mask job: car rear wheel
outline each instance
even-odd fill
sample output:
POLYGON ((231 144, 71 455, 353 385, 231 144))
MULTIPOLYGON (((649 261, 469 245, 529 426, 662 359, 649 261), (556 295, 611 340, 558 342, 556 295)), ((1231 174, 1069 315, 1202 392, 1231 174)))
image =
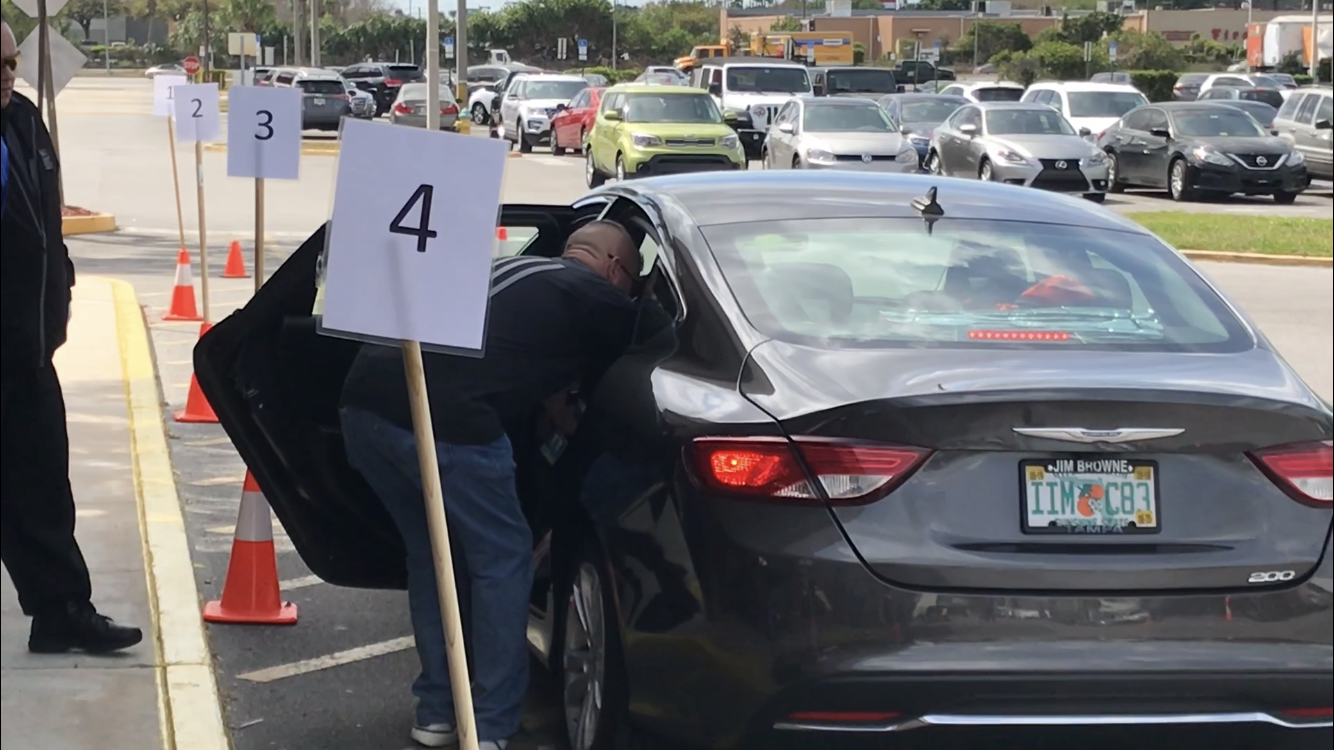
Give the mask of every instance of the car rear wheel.
POLYGON ((484 125, 488 123, 489 117, 486 107, 482 103, 478 102, 471 109, 471 119, 473 123, 480 125, 484 125))
POLYGON ((797 170, 802 169, 802 163, 799 156, 794 156, 792 163, 792 169, 797 170))
POLYGON ((994 181, 995 175, 993 166, 989 160, 983 160, 980 165, 978 175, 979 179, 983 181, 994 181))
POLYGON ((585 160, 586 184, 591 189, 599 187, 605 184, 606 177, 597 169, 591 148, 585 148, 585 160))
POLYGON ((1169 168, 1169 174, 1168 185, 1170 197, 1176 202, 1190 201, 1194 199, 1196 192, 1189 184, 1188 167, 1184 159, 1178 158, 1172 162, 1169 168))
POLYGON ((1298 196, 1298 193, 1292 192, 1278 192, 1273 195, 1274 202, 1281 205, 1288 205, 1293 204, 1298 196))
POLYGON ((558 144, 559 143, 556 129, 553 126, 551 134, 551 145, 552 155, 561 156, 565 154, 566 148, 558 144))
POLYGON ((626 170, 623 158, 621 154, 617 154, 615 162, 615 176, 618 181, 625 181, 627 178, 626 170))
POLYGON ((517 124, 516 137, 520 153, 531 153, 533 149, 533 144, 526 135, 524 129, 524 123, 520 120, 517 124))
POLYGON ((1108 192, 1117 193, 1121 193, 1125 190, 1125 186, 1120 182, 1118 157, 1114 151, 1107 151, 1108 176, 1108 192))
POLYGON ((761 168, 764 169, 768 169, 769 161, 769 153, 767 148, 761 150, 760 158, 761 168))

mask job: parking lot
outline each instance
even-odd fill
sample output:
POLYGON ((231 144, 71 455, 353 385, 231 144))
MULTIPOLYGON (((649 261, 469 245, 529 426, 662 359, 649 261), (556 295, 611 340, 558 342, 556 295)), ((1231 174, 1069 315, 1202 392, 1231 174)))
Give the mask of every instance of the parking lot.
MULTIPOLYGON (((409 687, 417 669, 404 594, 334 588, 311 576, 284 535, 277 528, 278 567, 286 597, 300 606, 300 624, 290 628, 211 626, 209 632, 236 749, 402 750, 413 715, 409 687)), ((115 214, 121 230, 114 234, 73 238, 68 243, 80 273, 119 277, 133 284, 150 324, 166 416, 183 407, 192 370, 191 351, 200 331, 197 323, 166 323, 160 319, 170 296, 177 241, 176 215, 165 121, 151 115, 151 86, 142 80, 79 78, 59 97, 61 150, 67 203, 115 214)), ((1334 399, 1334 276, 1329 269, 1211 263, 1200 268, 1244 308, 1308 383, 1327 400, 1334 399)), ((202 596, 217 599, 225 574, 245 469, 219 426, 174 424, 167 416, 170 446, 202 596)), ((207 199, 212 314, 215 320, 244 305, 252 290, 252 280, 218 278, 226 243, 239 239, 249 252, 254 230, 252 181, 226 177, 225 154, 205 152, 201 168, 207 199)), ((337 158, 308 154, 302 157, 300 181, 267 183, 268 270, 272 270, 329 215, 337 158)), ((507 160, 505 200, 518 203, 567 203, 584 192, 583 161, 576 156, 557 157, 543 151, 507 160)), ((1108 197, 1105 207, 1115 211, 1183 211, 1330 218, 1331 186, 1322 185, 1282 208, 1265 199, 1235 199, 1211 203, 1177 204, 1161 193, 1136 192, 1108 197)), ((541 680, 536 678, 526 725, 541 743, 561 748, 560 712, 541 680)), ((179 149, 187 247, 198 247, 192 149, 179 149)), ((466 190, 468 175, 448 175, 452 184, 466 190)))

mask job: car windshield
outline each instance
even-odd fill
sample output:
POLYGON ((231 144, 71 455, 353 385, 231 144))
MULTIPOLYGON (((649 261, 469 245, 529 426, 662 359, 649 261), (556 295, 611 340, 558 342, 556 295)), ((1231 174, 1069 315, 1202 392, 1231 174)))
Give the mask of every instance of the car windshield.
POLYGON ((625 117, 625 122, 636 123, 722 123, 722 117, 712 98, 705 94, 670 94, 664 95, 639 93, 627 95, 628 102, 625 117))
POLYGON ((827 93, 895 93, 897 85, 893 73, 886 69, 864 68, 862 69, 843 69, 830 71, 827 75, 827 93))
POLYGON ((331 96, 346 94, 346 89, 340 80, 327 79, 329 80, 301 80, 296 83, 302 89, 305 94, 331 96))
POLYGON ((598 74, 586 74, 582 77, 589 87, 604 87, 609 83, 605 76, 598 74))
POLYGON ((943 218, 929 226, 917 218, 811 219, 704 226, 702 232, 747 320, 764 336, 820 348, 1050 348, 1094 350, 1221 352, 1250 349, 1255 343, 1245 327, 1203 279, 1171 249, 1149 234, 1040 223, 943 218))
POLYGON ((934 124, 943 122, 962 106, 963 102, 950 99, 943 99, 939 100, 915 101, 904 102, 901 109, 901 118, 906 123, 927 123, 934 124))
POLYGON ((1062 115, 1049 108, 1044 107, 1029 109, 1003 109, 986 112, 987 133, 994 135, 1075 135, 1074 129, 1062 115))
POLYGON ((523 90, 523 98, 533 100, 554 100, 567 101, 571 99, 583 89, 588 87, 588 83, 582 79, 577 80, 563 80, 555 81, 532 80, 525 83, 523 90))
POLYGON ((1185 74, 1178 77, 1177 85, 1184 86, 1200 86, 1208 78, 1208 74, 1185 74))
POLYGON ((1119 118, 1134 108, 1148 103, 1147 97, 1138 92, 1114 91, 1104 91, 1100 92, 1068 92, 1070 116, 1084 118, 1119 118))
MULTIPOLYGON (((400 90, 399 97, 403 100, 425 100, 428 92, 427 84, 423 83, 405 84, 400 90)), ((441 102, 454 102, 454 95, 451 87, 447 85, 440 85, 439 89, 441 102)))
POLYGON ((1278 89, 1283 88, 1283 84, 1276 79, 1265 75, 1255 75, 1252 79, 1253 84, 1257 87, 1265 88, 1278 89))
POLYGON ((1281 89, 1261 88, 1256 88, 1252 89, 1243 89, 1239 91, 1239 99, 1266 103, 1276 108, 1281 107, 1285 101, 1281 93, 1281 89))
POLYGON ((1291 74, 1279 73, 1269 73, 1265 76, 1278 82, 1284 86, 1296 86, 1296 79, 1291 74))
POLYGON ((858 105, 811 103, 806 106, 802 123, 803 130, 807 132, 892 132, 896 129, 887 114, 878 105, 872 104, 858 105))
POLYGON ((1174 117, 1178 137, 1222 137, 1229 136, 1260 137, 1265 135, 1254 120, 1245 113, 1229 107, 1223 107, 1216 110, 1204 111, 1191 111, 1179 113, 1174 117))
POLYGON ((979 102, 1018 102, 1022 97, 1024 90, 1020 88, 1002 87, 985 87, 983 88, 977 88, 972 91, 972 95, 975 100, 979 102))
POLYGON ((811 89, 806 71, 802 68, 788 67, 746 66, 731 66, 726 69, 726 90, 735 93, 773 93, 777 94, 798 93, 809 93, 811 89))
POLYGON ((1241 100, 1228 102, 1228 105, 1237 108, 1251 116, 1263 127, 1269 128, 1276 117, 1278 109, 1264 102, 1241 100))

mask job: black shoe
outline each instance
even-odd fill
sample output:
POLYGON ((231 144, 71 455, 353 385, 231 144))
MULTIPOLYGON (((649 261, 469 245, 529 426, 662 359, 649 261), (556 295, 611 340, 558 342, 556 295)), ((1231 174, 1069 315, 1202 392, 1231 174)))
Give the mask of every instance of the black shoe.
POLYGON ((106 654, 131 647, 141 642, 144 635, 139 628, 118 625, 112 619, 99 614, 91 604, 71 604, 64 609, 35 616, 32 623, 28 646, 29 652, 41 654, 58 654, 76 650, 91 654, 106 654))

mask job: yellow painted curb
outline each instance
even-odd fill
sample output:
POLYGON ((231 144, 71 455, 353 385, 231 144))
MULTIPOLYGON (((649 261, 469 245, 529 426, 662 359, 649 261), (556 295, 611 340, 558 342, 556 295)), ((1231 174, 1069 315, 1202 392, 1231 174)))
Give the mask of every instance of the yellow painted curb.
POLYGON ((455 128, 455 132, 459 134, 464 134, 466 135, 471 133, 471 120, 461 118, 456 121, 455 128))
POLYGON ((114 232, 118 228, 114 215, 101 213, 85 216, 72 216, 62 217, 62 235, 66 237, 87 234, 114 232))
POLYGON ((508 153, 508 158, 522 158, 522 152, 512 151, 508 153))
MULTIPOLYGON (((327 142, 303 142, 301 146, 301 155, 336 156, 340 154, 340 145, 338 141, 329 141, 327 142)), ((215 143, 207 143, 203 146, 205 151, 214 152, 223 152, 227 150, 225 141, 215 143)))
POLYGON ((200 603, 186 530, 167 444, 156 371, 147 326, 132 286, 124 281, 102 277, 85 277, 79 281, 108 283, 112 288, 123 375, 129 412, 132 463, 149 594, 159 702, 159 713, 165 750, 231 750, 212 661, 200 613, 200 603))
POLYGON ((1297 256, 1291 255, 1275 255, 1258 253, 1182 250, 1183 255, 1193 260, 1273 265, 1294 266, 1323 267, 1327 268, 1334 267, 1334 258, 1328 257, 1297 256))

